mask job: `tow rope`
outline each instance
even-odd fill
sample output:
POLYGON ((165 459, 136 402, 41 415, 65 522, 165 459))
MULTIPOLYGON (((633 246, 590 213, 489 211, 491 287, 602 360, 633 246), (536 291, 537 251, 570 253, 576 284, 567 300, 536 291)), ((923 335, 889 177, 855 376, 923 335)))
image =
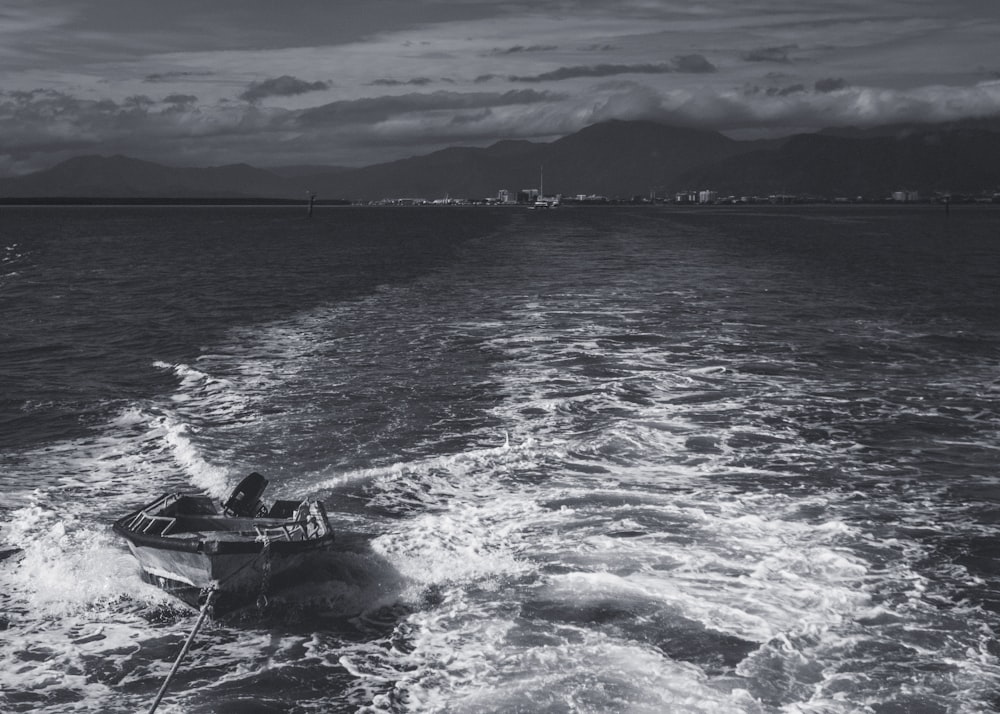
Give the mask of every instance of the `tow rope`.
MULTIPOLYGON (((162 699, 169 685, 202 625, 219 593, 218 583, 207 589, 206 598, 194 626, 155 698, 147 714, 154 714, 162 699)), ((267 590, 270 584, 271 574, 270 551, 271 539, 265 534, 260 534, 256 540, 262 543, 261 554, 263 558, 261 590, 257 600, 257 608, 262 611, 267 604, 267 590)), ((255 559, 227 577, 227 581, 246 568, 256 563, 259 559, 255 559)))
POLYGON ((213 587, 208 590, 205 602, 201 609, 199 616, 193 628, 183 646, 166 678, 160 688, 149 710, 148 714, 154 714, 162 699, 167 689, 169 684, 179 668, 181 662, 187 653, 196 635, 200 629, 210 610, 218 593, 217 589, 213 587))

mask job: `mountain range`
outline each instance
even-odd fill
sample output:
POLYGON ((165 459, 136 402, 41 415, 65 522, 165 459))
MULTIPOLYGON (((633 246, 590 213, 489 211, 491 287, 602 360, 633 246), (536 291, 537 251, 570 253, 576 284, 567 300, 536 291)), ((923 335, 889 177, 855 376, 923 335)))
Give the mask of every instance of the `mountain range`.
POLYGON ((358 168, 315 166, 292 166, 264 169, 242 164, 203 168, 176 168, 122 156, 79 156, 37 173, 0 179, 0 199, 43 198, 303 199, 309 190, 323 199, 375 200, 389 197, 436 198, 480 198, 497 195, 500 189, 542 188, 546 194, 624 196, 674 193, 681 190, 713 189, 724 195, 766 195, 776 193, 880 197, 901 189, 929 192, 994 192, 1000 187, 1000 118, 943 124, 897 125, 864 129, 838 129, 763 141, 738 141, 717 132, 642 121, 613 121, 597 124, 549 143, 505 139, 486 148, 455 147, 420 156, 358 168))

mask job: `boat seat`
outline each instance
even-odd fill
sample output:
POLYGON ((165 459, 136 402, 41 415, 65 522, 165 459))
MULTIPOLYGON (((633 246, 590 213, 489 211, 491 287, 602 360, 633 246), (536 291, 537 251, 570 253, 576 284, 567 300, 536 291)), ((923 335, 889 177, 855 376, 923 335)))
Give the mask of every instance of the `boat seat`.
POLYGON ((193 515, 178 518, 175 526, 171 530, 173 535, 179 536, 193 532, 220 532, 224 531, 241 532, 252 531, 257 523, 256 519, 245 517, 234 517, 222 515, 193 515))
POLYGON ((301 501, 293 500, 275 500, 267 514, 267 517, 271 518, 288 519, 292 517, 301 504, 301 501))

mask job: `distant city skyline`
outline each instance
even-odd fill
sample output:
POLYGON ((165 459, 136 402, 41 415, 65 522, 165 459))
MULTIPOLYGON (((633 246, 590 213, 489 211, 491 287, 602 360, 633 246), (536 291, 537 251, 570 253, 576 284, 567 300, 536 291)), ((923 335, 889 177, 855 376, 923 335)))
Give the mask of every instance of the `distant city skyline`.
POLYGON ((555 0, 508 2, 409 0, 301 0, 278 4, 257 0, 155 3, 148 0, 2 0, 0 14, 0 175, 20 174, 50 166, 73 155, 118 153, 173 165, 205 166, 241 162, 262 166, 313 164, 358 166, 421 154, 448 146, 484 146, 506 138, 548 141, 607 119, 646 119, 719 130, 736 137, 777 136, 835 126, 941 121, 1000 115, 1000 12, 994 0, 884 0, 878 4, 856 0, 721 0, 702 2, 555 0))

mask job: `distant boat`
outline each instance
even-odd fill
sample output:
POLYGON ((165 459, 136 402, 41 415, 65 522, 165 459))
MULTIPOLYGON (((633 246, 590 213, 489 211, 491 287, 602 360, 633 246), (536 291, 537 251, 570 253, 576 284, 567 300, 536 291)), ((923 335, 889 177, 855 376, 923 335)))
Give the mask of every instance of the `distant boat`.
POLYGON ((540 166, 538 195, 535 201, 527 206, 530 209, 547 209, 556 207, 559 203, 559 196, 550 197, 546 197, 544 193, 544 166, 540 166))
POLYGON ((333 546, 334 538, 323 503, 316 501, 277 500, 268 508, 260 499, 269 481, 257 473, 251 473, 236 488, 224 504, 206 496, 169 493, 116 521, 112 529, 124 538, 140 566, 144 580, 156 585, 193 607, 200 608, 210 593, 214 599, 214 612, 220 614, 253 604, 266 595, 271 581, 278 581, 296 571, 304 571, 313 559, 333 546))
POLYGON ((528 205, 528 209, 551 209, 557 207, 560 203, 560 199, 558 196, 552 197, 539 196, 534 202, 528 205))

